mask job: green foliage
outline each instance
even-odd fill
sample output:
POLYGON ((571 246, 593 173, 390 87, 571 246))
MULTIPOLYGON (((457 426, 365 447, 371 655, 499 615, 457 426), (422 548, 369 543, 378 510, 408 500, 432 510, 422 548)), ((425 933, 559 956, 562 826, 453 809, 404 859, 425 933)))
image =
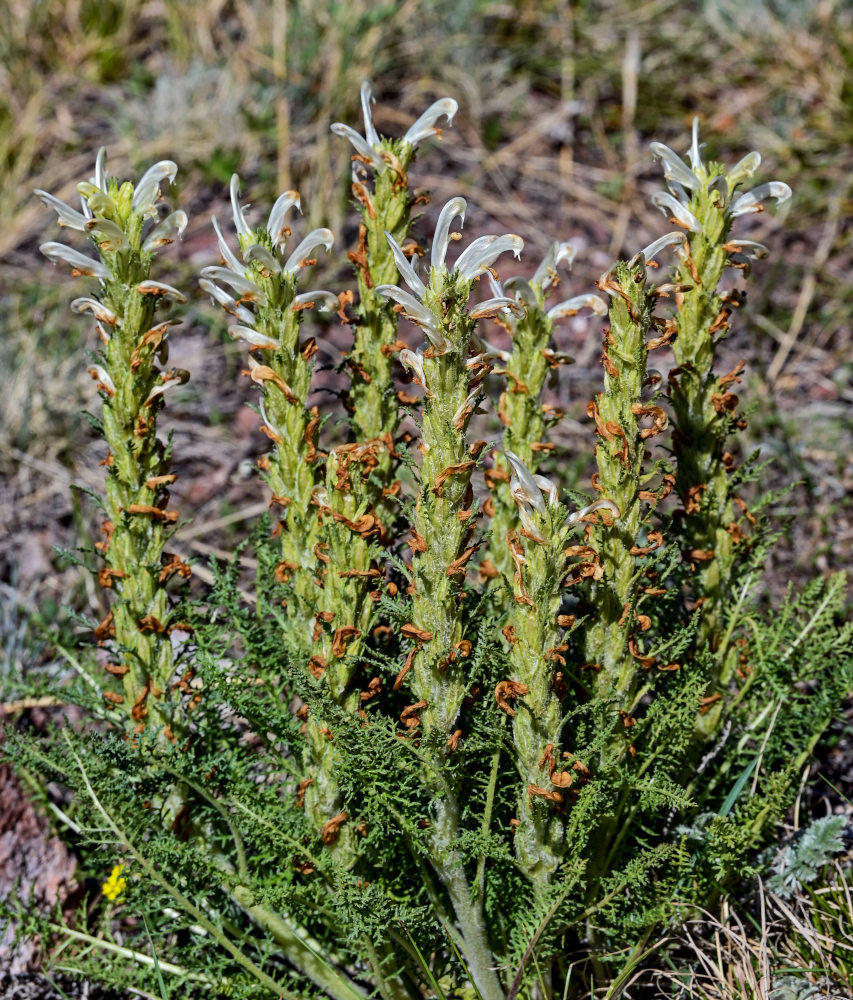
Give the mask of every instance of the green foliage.
POLYGON ((841 835, 845 825, 844 816, 831 816, 815 820, 799 835, 794 843, 783 848, 775 860, 772 868, 773 874, 767 881, 767 887, 781 897, 787 899, 817 878, 821 871, 832 859, 833 855, 845 850, 841 835))

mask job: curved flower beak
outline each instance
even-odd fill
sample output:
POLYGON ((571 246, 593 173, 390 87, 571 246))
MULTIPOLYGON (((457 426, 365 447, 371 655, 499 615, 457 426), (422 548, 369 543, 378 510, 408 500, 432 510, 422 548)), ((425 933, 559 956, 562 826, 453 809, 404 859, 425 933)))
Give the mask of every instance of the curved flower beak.
POLYGON ((510 490, 514 498, 521 498, 531 505, 542 514, 546 513, 546 505, 542 495, 542 491, 534 477, 516 454, 506 449, 504 454, 512 470, 510 485, 510 490))
POLYGON ((266 228, 275 247, 280 248, 284 246, 287 234, 284 219, 287 212, 293 207, 301 212, 301 200, 297 191, 289 190, 280 195, 274 204, 270 212, 266 228))
POLYGON ((48 242, 40 246, 40 251, 53 262, 61 261, 70 265, 77 274, 95 277, 106 281, 110 276, 109 268, 99 260, 95 260, 60 243, 48 242))
POLYGON ((293 274, 298 270, 308 265, 311 260, 311 252, 322 245, 328 253, 334 244, 334 234, 328 228, 319 228, 310 232, 298 245, 288 259, 284 266, 284 271, 289 274, 293 274))
POLYGON ((35 193, 44 204, 56 212, 59 225, 81 231, 85 231, 88 217, 75 210, 59 199, 45 191, 40 189, 35 189, 35 193))
POLYGON ((732 204, 730 208, 730 216, 735 217, 743 214, 759 212, 763 210, 763 201, 769 198, 775 199, 778 205, 789 199, 792 194, 791 188, 783 182, 773 181, 758 186, 751 191, 741 194, 732 204))
POLYGON ((654 157, 661 160, 664 166, 664 175, 667 180, 671 180, 692 191, 698 190, 700 186, 698 178, 682 159, 671 148, 660 142, 651 142, 649 147, 654 157))
POLYGON ((558 280, 557 268, 561 263, 566 262, 570 268, 577 253, 575 246, 570 242, 563 242, 555 241, 548 250, 530 280, 530 284, 537 284, 543 291, 558 280))
POLYGON ((681 225, 693 232, 701 232, 701 226, 699 222, 690 210, 669 193, 661 191, 656 193, 651 197, 652 204, 659 208, 664 214, 670 216, 672 221, 681 225))
POLYGON ((185 212, 179 210, 170 214, 158 225, 153 229, 143 243, 143 250, 150 252, 172 243, 175 238, 181 238, 189 221, 185 212))
POLYGON ((392 251, 399 274, 417 297, 422 300, 426 293, 426 287, 415 270, 413 265, 407 258, 391 234, 385 230, 386 239, 392 251))
POLYGON ((454 273, 469 281, 486 272, 498 257, 504 252, 511 251, 515 257, 519 258, 524 245, 523 238, 513 234, 507 234, 500 236, 483 236, 473 241, 460 256, 454 268, 454 273))
POLYGON ((436 121, 443 116, 447 118, 448 125, 452 124, 453 118, 458 110, 458 104, 453 98, 443 98, 433 103, 412 125, 404 135, 403 141, 414 147, 427 138, 440 134, 440 130, 435 125, 436 121))
MULTIPOLYGON (((160 185, 164 180, 168 180, 170 184, 174 181, 178 167, 172 160, 165 160, 156 163, 145 172, 135 188, 132 203, 132 209, 143 214, 150 214, 154 209, 154 205, 160 196, 160 185)), ((96 186, 104 188, 96 182, 96 186)))
POLYGON ((235 172, 230 179, 230 198, 235 229, 240 239, 255 240, 252 232, 245 219, 244 211, 239 202, 239 177, 235 172))
POLYGON ((461 227, 463 226, 468 204, 465 199, 460 197, 456 197, 449 200, 442 208, 436 225, 431 253, 431 268, 439 268, 444 266, 450 238, 450 227, 454 218, 459 218, 461 227))
POLYGON ((602 316, 607 314, 608 310, 607 304, 597 295, 590 293, 577 296, 559 303, 547 311, 547 318, 552 321, 572 317, 578 314, 581 309, 586 308, 590 309, 594 315, 602 316))

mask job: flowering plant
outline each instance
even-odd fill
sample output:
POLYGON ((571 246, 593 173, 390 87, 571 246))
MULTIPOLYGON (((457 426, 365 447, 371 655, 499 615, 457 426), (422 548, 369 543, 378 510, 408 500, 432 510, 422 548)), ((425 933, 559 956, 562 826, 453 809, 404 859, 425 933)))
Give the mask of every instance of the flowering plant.
POLYGON ((455 196, 438 213, 426 272, 421 273, 409 175, 418 146, 457 112, 455 100, 439 100, 397 141, 377 134, 368 85, 363 86, 364 135, 341 123, 331 129, 353 145, 352 191, 362 219, 351 261, 354 289, 299 291, 302 275, 337 241, 325 227, 293 241, 286 215, 300 204, 296 191, 280 195, 263 225, 251 225, 234 176, 230 191, 237 247, 212 220, 221 260, 202 269, 199 288, 226 312, 228 333, 248 347, 247 368, 271 451, 258 460, 273 513, 255 536, 257 581, 248 605, 238 563, 213 566, 212 588, 181 596, 167 583, 191 573, 189 562, 164 550, 178 515, 167 507, 171 451, 156 438, 156 417, 165 393, 188 376, 157 368, 172 320, 154 316, 158 306, 185 295, 148 275, 153 257, 187 225, 181 211, 160 217, 159 185, 177 168, 159 163, 135 187, 106 179, 101 156, 79 212, 40 191, 63 225, 90 234, 98 260, 51 242, 41 250, 100 283, 97 295, 74 300, 73 311, 93 313, 102 347, 95 367, 108 446, 102 584, 114 594, 112 615, 92 631, 108 655, 106 684, 93 657, 90 686, 64 693, 92 713, 88 734, 61 729, 45 744, 19 737, 13 749, 23 765, 74 790, 86 842, 115 846, 125 859, 102 890, 115 900, 133 876, 134 891, 122 909, 123 954, 139 967, 91 958, 117 951, 96 928, 52 927, 54 936, 81 943, 74 968, 94 962, 102 979, 154 989, 166 969, 190 995, 416 999, 584 996, 603 986, 615 997, 657 929, 726 894, 784 810, 806 759, 852 678, 850 629, 837 619, 844 581, 818 582, 766 620, 749 597, 770 537, 760 499, 745 495, 750 465, 737 469, 738 398, 728 390, 740 374, 716 375, 713 354, 743 296, 720 282, 726 266, 742 272, 766 250, 728 232, 733 219, 791 193, 778 181, 739 193, 761 162, 753 152, 731 170, 703 161, 695 127, 689 165, 656 142, 669 190, 652 198, 678 228, 602 274, 597 286, 549 306, 546 299, 575 248, 556 239, 530 276, 499 277, 506 251, 523 260, 524 240, 516 234, 478 236, 449 263, 468 205, 455 196), (562 415, 541 397, 547 374, 566 362, 554 324, 583 310, 603 318, 603 387, 590 402, 591 494, 542 472, 556 448, 544 438, 562 415), (311 401, 320 312, 351 330, 343 436, 311 401), (497 385, 499 422, 477 421, 497 385), (475 428, 502 428, 503 442, 474 439, 475 428), (512 340, 508 350, 492 345, 490 322, 512 340), (648 362, 674 354, 667 376, 648 362))

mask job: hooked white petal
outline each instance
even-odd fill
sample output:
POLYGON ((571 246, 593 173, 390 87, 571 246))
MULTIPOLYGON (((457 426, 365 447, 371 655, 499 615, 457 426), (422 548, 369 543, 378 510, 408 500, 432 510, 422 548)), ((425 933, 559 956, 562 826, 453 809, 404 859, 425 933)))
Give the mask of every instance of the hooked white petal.
POLYGON ((218 246, 220 253, 228 268, 236 273, 241 275, 245 272, 245 268, 232 251, 228 245, 221 231, 215 215, 211 221, 217 236, 218 246))
POLYGON ((49 259, 55 262, 60 261, 69 264, 78 274, 96 277, 104 280, 110 277, 110 271, 102 261, 93 259, 63 244, 55 242, 48 242, 41 245, 39 249, 49 259))
POLYGON ((654 241, 641 251, 643 258, 647 262, 655 258, 660 251, 668 246, 681 246, 684 242, 686 237, 684 232, 673 232, 660 237, 654 241))
POLYGON ((458 217, 460 221, 460 227, 464 226, 464 222, 467 208, 467 203, 464 198, 454 197, 443 206, 436 225, 431 253, 431 267, 436 268, 444 267, 450 236, 450 227, 453 220, 458 217))
POLYGON ((408 349, 404 349, 399 352, 398 358, 401 364, 415 373, 422 387, 426 388, 426 381, 423 366, 423 358, 421 354, 408 349))
POLYGON ((743 214, 761 211, 763 201, 768 198, 774 198, 778 205, 789 199, 792 194, 791 188, 783 182, 773 181, 761 185, 754 189, 739 196, 731 205, 729 214, 733 217, 743 214))
POLYGON ((246 221, 243 210, 239 202, 240 182, 238 174, 234 173, 231 178, 230 183, 230 197, 232 209, 232 214, 236 231, 239 237, 251 239, 254 238, 251 230, 246 221))
POLYGON ((148 280, 142 282, 137 285, 137 291, 141 294, 151 294, 155 296, 173 300, 178 303, 183 303, 187 301, 186 296, 175 287, 163 282, 148 280))
POLYGON ((188 223, 188 218, 185 212, 179 210, 170 214, 159 224, 154 228, 145 240, 142 246, 143 250, 150 252, 161 247, 172 243, 176 237, 180 239, 188 223))
POLYGON ((88 217, 75 210, 59 199, 45 191, 37 188, 34 192, 45 205, 55 211, 58 217, 58 222, 60 226, 71 228, 80 231, 84 231, 88 217))
POLYGON ((252 301, 262 297, 261 289, 241 273, 237 273, 229 268, 218 266, 211 266, 201 269, 201 277, 214 281, 219 281, 228 285, 238 293, 240 298, 252 301))
POLYGON ((410 262, 405 256, 402 250, 389 232, 385 231, 386 239, 391 249, 400 275, 412 291, 419 299, 423 299, 426 293, 426 287, 410 262))
POLYGON ((432 312, 411 294, 395 285, 385 284, 376 287, 375 291, 384 297, 389 298, 401 305, 409 319, 428 331, 437 331, 436 319, 432 312))
POLYGON ((506 310, 508 309, 518 313, 523 313, 523 307, 513 298, 505 296, 496 296, 476 305, 469 314, 472 319, 477 319, 492 316, 498 311, 506 310))
POLYGON ((608 308, 605 302, 597 295, 591 293, 577 296, 559 303, 548 310, 546 315, 549 320, 554 321, 575 316, 582 308, 589 308, 595 315, 602 316, 607 314, 608 308))
POLYGON ((199 280, 199 284, 203 291, 210 295, 224 310, 238 319, 242 323, 250 325, 255 322, 255 316, 250 310, 236 302, 225 290, 220 288, 213 281, 203 278, 199 280))
POLYGON ((512 475, 510 489, 514 496, 519 489, 526 500, 542 513, 546 513, 546 508, 542 493, 533 476, 518 456, 513 451, 505 450, 504 454, 512 469, 512 475))
POLYGON ((665 178, 665 182, 671 194, 682 204, 686 206, 689 205, 690 200, 690 196, 683 186, 670 178, 665 178))
POLYGON ((524 306, 533 306, 536 302, 536 297, 530 282, 518 276, 513 276, 506 279, 503 284, 505 289, 512 292, 516 299, 524 306))
POLYGON ((689 190, 699 190, 699 180, 683 160, 669 147, 659 142, 652 142, 649 147, 654 157, 663 161, 665 177, 679 183, 689 190))
POLYGON ((548 504, 555 507, 558 502, 558 491, 556 485, 548 478, 537 474, 533 474, 533 478, 540 490, 548 495, 548 504))
POLYGON ((609 512, 614 519, 618 519, 622 516, 619 508, 612 500, 606 499, 600 499, 570 515, 567 520, 571 523, 576 523, 586 517, 590 514, 600 510, 605 510, 609 512))
POLYGON ((73 300, 70 305, 71 311, 77 314, 82 314, 89 312, 93 314, 97 320, 110 326, 114 326, 117 321, 117 314, 102 303, 95 299, 90 297, 81 297, 73 300))
POLYGON ((124 232, 115 222, 100 218, 94 218, 86 222, 86 230, 95 235, 100 249, 108 252, 112 252, 127 249, 128 242, 124 232))
POLYGON ((168 372, 162 373, 161 381, 154 387, 148 395, 145 401, 145 405, 149 404, 156 398, 172 388, 186 383, 189 379, 189 372, 183 369, 173 368, 168 372))
POLYGON ((151 211, 160 194, 160 184, 165 180, 173 182, 177 172, 177 166, 173 161, 165 160, 157 163, 150 167, 143 175, 135 189, 132 201, 132 210, 144 213, 151 211))
POLYGON ((255 243, 247 248, 243 255, 244 261, 248 264, 257 261, 261 263, 262 267, 272 274, 280 273, 281 269, 280 263, 268 249, 259 244, 255 243))
POLYGON ((333 123, 330 130, 335 134, 345 138, 352 144, 358 154, 368 160, 377 171, 383 170, 385 163, 379 155, 363 137, 348 125, 341 123, 333 123))
POLYGON ((730 239, 727 245, 731 252, 753 260, 764 259, 769 255, 769 249, 764 245, 754 241, 737 239, 730 239))
POLYGON ((110 376, 102 366, 96 364, 89 367, 87 371, 93 379, 100 383, 100 387, 104 389, 110 397, 114 396, 116 391, 114 383, 110 376))
POLYGON ((445 98, 435 101, 412 125, 403 136, 403 141, 415 147, 426 138, 438 134, 438 130, 435 126, 436 121, 444 115, 447 119, 448 125, 452 125, 452 120, 458 109, 458 104, 453 98, 445 98))
POLYGON ((727 172, 727 179, 729 184, 732 188, 743 180, 753 176, 761 164, 761 157, 760 153, 756 151, 752 151, 744 156, 733 168, 727 172))
POLYGON ((511 251, 517 259, 525 244, 521 237, 511 234, 506 234, 498 237, 492 236, 482 237, 472 242, 460 256, 454 268, 454 272, 466 280, 471 280, 486 271, 503 252, 511 251))
POLYGON ((337 311, 340 307, 340 301, 334 293, 326 290, 319 289, 313 291, 305 292, 300 294, 295 297, 291 305, 291 310, 296 310, 310 303, 314 304, 322 311, 337 311))
POLYGON ((100 147, 96 157, 95 172, 92 182, 101 191, 106 192, 106 182, 107 178, 105 165, 106 163, 106 147, 100 147))
POLYGON ((294 190, 289 190, 280 195, 274 204, 270 212, 267 225, 267 229, 275 247, 282 247, 286 241, 286 225, 284 219, 287 212, 293 207, 301 212, 301 200, 299 194, 294 190))
POLYGON ((328 228, 319 228, 310 232, 299 244, 289 257, 284 267, 284 271, 289 274, 294 274, 298 269, 302 268, 311 257, 311 252, 319 246, 323 246, 327 252, 332 248, 334 241, 334 234, 328 228))
POLYGON ((242 340, 248 343, 253 347, 269 349, 278 349, 280 345, 273 339, 249 327, 237 324, 228 327, 228 332, 231 337, 236 340, 242 340))
POLYGON ((701 148, 699 141, 699 121, 698 117, 694 117, 692 124, 692 135, 691 148, 689 153, 692 169, 695 172, 702 167, 701 148))
POLYGON ((370 82, 365 80, 362 84, 360 90, 360 94, 365 130, 365 137, 369 145, 376 149, 380 146, 380 138, 373 124, 372 119, 371 104, 375 103, 370 82))
POLYGON ((701 225, 691 211, 667 192, 661 191, 656 193, 651 197, 652 204, 659 208, 662 212, 694 232, 701 232, 701 225))
POLYGON ((539 285, 542 290, 547 289, 556 279, 556 268, 560 263, 567 262, 570 267, 577 252, 572 243, 555 241, 551 245, 531 278, 529 283, 539 285))

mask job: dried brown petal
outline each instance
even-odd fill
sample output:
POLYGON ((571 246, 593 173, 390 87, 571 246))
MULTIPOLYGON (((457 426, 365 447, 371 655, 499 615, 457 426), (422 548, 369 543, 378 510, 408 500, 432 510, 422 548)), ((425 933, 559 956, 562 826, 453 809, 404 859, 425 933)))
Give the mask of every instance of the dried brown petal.
POLYGON ((498 705, 509 717, 515 717, 515 711, 510 705, 508 699, 516 699, 529 693, 529 689, 527 685, 511 680, 503 680, 496 685, 495 692, 495 698, 498 705))

